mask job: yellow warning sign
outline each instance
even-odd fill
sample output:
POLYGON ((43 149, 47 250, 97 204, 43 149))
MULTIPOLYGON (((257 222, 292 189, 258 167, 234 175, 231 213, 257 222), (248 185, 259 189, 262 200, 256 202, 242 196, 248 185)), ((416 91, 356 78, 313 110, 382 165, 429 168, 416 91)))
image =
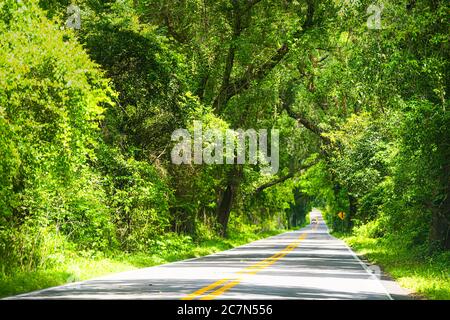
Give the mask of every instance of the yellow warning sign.
POLYGON ((340 212, 339 211, 338 216, 341 220, 344 220, 345 218, 345 213, 344 212, 340 212))

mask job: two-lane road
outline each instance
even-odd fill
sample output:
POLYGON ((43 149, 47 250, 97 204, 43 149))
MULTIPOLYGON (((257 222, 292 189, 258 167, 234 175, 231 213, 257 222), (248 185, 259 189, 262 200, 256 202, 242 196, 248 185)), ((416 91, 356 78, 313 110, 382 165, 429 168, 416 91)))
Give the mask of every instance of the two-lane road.
POLYGON ((207 256, 154 267, 125 272, 87 281, 47 289, 13 297, 21 299, 183 299, 187 300, 202 299, 355 299, 406 299, 408 294, 392 281, 378 274, 371 273, 372 269, 365 265, 346 245, 343 241, 336 239, 330 235, 319 210, 312 210, 310 220, 317 219, 318 223, 310 225, 300 230, 256 241, 230 250, 207 256))

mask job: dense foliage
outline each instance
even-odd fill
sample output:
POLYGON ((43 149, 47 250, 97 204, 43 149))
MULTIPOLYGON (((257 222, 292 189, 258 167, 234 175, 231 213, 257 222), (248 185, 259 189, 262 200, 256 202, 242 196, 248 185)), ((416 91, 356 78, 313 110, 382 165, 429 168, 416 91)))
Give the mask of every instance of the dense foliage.
POLYGON ((420 257, 438 254, 450 249, 450 167, 450 119, 446 94, 449 88, 448 1, 382 1, 381 29, 371 29, 367 26, 369 1, 331 0, 271 1, 263 0, 171 1, 167 0, 77 1, 81 14, 81 29, 70 29, 66 23, 70 1, 25 1, 1 0, 0 11, 0 274, 35 270, 53 265, 68 251, 122 252, 149 252, 162 245, 161 238, 190 236, 196 241, 221 236, 253 224, 257 230, 301 226, 310 207, 321 206, 332 229, 346 232, 362 227, 370 237, 388 239, 402 248, 413 248, 420 257), (193 120, 201 120, 206 128, 280 129, 280 167, 276 176, 264 175, 261 165, 175 165, 170 162, 171 134, 177 127, 192 130, 193 120), (347 214, 342 222, 337 215, 341 210, 347 214))

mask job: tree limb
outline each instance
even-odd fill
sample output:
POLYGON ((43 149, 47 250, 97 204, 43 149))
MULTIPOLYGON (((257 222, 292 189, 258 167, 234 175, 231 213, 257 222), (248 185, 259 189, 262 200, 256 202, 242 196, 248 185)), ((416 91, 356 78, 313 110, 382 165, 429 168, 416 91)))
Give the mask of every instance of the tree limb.
POLYGON ((259 194, 264 190, 271 187, 281 183, 289 179, 294 177, 297 172, 300 172, 300 173, 304 170, 309 168, 316 164, 317 164, 318 161, 314 161, 313 163, 306 165, 303 166, 296 172, 291 172, 284 176, 280 177, 279 178, 266 183, 256 188, 253 194, 255 196, 259 194))
POLYGON ((290 104, 288 103, 283 103, 283 107, 287 112, 289 116, 295 119, 299 122, 306 128, 315 134, 326 144, 330 144, 332 142, 331 141, 328 137, 324 136, 324 131, 314 123, 312 122, 301 114, 293 111, 290 104))
POLYGON ((283 182, 293 177, 294 175, 294 173, 292 172, 288 174, 275 180, 268 182, 260 186, 254 191, 254 195, 258 195, 259 194, 264 190, 278 184, 283 182))
POLYGON ((236 48, 236 44, 235 42, 240 36, 242 31, 241 22, 241 14, 238 0, 233 0, 233 13, 234 17, 233 26, 233 33, 226 60, 226 64, 221 87, 220 91, 222 91, 229 86, 231 74, 233 68, 236 48))
MULTIPOLYGON (((213 103, 214 109, 219 113, 232 97, 241 93, 248 88, 253 81, 259 81, 265 78, 278 64, 287 54, 289 50, 287 43, 284 43, 271 58, 260 66, 255 66, 253 65, 249 66, 244 74, 241 78, 229 83, 228 85, 221 87, 218 94, 213 103)), ((313 0, 307 0, 307 12, 306 17, 301 29, 294 36, 295 40, 300 37, 313 25, 313 17, 315 9, 313 0)), ((250 2, 258 3, 259 1, 255 0, 250 2)))
POLYGON ((246 89, 248 89, 252 81, 257 81, 263 79, 282 59, 286 55, 289 50, 286 44, 285 44, 278 49, 277 53, 273 56, 265 63, 255 70, 255 66, 250 66, 242 77, 238 80, 232 81, 229 85, 222 88, 213 103, 213 106, 219 114, 222 109, 232 97, 242 92, 246 89))
POLYGON ((187 40, 185 36, 177 32, 174 27, 171 20, 170 21, 169 13, 167 12, 164 13, 164 18, 165 24, 167 27, 169 34, 176 40, 181 43, 185 43, 187 40))

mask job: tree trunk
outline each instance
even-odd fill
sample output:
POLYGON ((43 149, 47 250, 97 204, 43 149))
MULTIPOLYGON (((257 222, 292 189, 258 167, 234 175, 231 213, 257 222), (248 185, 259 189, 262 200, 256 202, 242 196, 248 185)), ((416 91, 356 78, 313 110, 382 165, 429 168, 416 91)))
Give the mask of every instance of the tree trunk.
POLYGON ((441 212, 439 212, 439 208, 434 207, 432 210, 432 218, 430 234, 430 241, 433 248, 438 247, 444 249, 450 249, 449 232, 450 227, 448 223, 444 217, 443 217, 441 212))
POLYGON ((226 237, 227 235, 227 230, 229 218, 236 192, 238 188, 240 180, 240 176, 241 170, 235 167, 230 173, 226 189, 222 195, 219 206, 217 211, 218 221, 221 227, 219 231, 221 236, 226 237))
POLYGON ((355 217, 357 212, 357 200, 353 195, 349 194, 348 193, 349 207, 349 212, 348 217, 346 217, 347 224, 346 225, 347 230, 349 230, 351 227, 351 219, 355 217))
POLYGON ((228 185, 222 197, 220 204, 218 208, 218 221, 221 227, 219 231, 220 235, 226 237, 227 235, 227 229, 228 223, 233 201, 234 195, 234 189, 232 184, 228 184, 228 185))
MULTIPOLYGON (((431 248, 438 246, 441 250, 442 249, 450 250, 450 198, 449 189, 448 185, 445 185, 442 191, 444 198, 439 204, 435 203, 431 205, 432 218, 430 232, 429 237, 431 245, 431 248)), ((448 167, 444 176, 448 180, 448 167)))
POLYGON ((431 244, 431 248, 436 246, 442 249, 450 250, 450 238, 449 240, 450 232, 450 188, 448 183, 450 176, 450 165, 446 164, 443 168, 443 171, 440 178, 441 182, 441 189, 439 193, 443 195, 442 201, 439 203, 432 203, 431 206, 432 218, 430 230, 429 239, 431 244))

